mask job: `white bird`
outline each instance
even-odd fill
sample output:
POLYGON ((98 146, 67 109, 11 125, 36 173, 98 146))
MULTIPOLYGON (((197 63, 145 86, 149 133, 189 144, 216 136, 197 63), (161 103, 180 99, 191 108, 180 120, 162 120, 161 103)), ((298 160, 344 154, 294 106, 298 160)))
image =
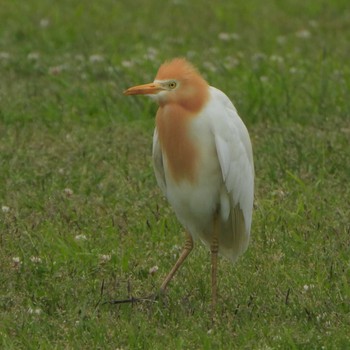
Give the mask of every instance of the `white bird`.
POLYGON ((161 65, 153 83, 135 86, 125 90, 124 95, 144 94, 149 96, 160 104, 156 116, 156 126, 153 139, 153 160, 155 173, 158 184, 187 233, 187 239, 182 253, 160 288, 163 292, 176 272, 193 248, 193 239, 200 239, 211 250, 212 302, 212 315, 214 315, 217 298, 217 259, 218 253, 233 262, 248 248, 252 218, 254 190, 254 169, 252 148, 248 132, 231 101, 224 93, 208 84, 189 61, 182 58, 176 58, 161 65))

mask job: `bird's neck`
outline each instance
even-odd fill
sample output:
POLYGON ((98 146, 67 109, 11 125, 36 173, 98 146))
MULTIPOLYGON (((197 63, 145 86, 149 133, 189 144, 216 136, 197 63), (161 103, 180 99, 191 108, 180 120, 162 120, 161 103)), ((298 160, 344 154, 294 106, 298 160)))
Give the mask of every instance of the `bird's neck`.
POLYGON ((177 104, 172 104, 170 103, 159 107, 156 118, 156 125, 160 144, 163 154, 166 158, 166 163, 172 177, 175 182, 185 181, 194 182, 197 176, 197 172, 198 152, 195 144, 190 135, 190 125, 191 121, 195 116, 182 106, 177 104))

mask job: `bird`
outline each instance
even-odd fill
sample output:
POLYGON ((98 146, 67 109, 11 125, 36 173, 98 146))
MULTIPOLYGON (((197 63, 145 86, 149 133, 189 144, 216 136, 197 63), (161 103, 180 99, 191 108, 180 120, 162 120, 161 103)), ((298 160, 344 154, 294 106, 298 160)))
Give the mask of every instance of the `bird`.
POLYGON ((246 250, 249 244, 253 210, 254 192, 254 166, 252 146, 248 130, 227 95, 218 89, 209 85, 194 65, 185 58, 179 57, 164 62, 159 68, 153 82, 131 87, 124 91, 124 95, 146 95, 158 103, 158 109, 156 113, 152 152, 153 166, 157 183, 185 230, 186 240, 181 254, 173 267, 160 286, 160 291, 164 292, 177 271, 194 247, 194 241, 200 240, 209 248, 211 256, 211 313, 214 318, 217 301, 217 274, 218 254, 234 263, 246 250))

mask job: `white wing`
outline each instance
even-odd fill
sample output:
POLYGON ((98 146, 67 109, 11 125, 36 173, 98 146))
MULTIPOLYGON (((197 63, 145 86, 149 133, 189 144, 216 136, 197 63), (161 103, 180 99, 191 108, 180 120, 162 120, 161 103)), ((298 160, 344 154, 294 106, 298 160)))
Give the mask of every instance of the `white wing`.
POLYGON ((163 158, 160 145, 159 142, 157 129, 155 127, 153 138, 153 147, 152 151, 153 161, 153 166, 157 182, 164 195, 165 197, 166 195, 166 183, 164 170, 163 163, 163 158))
POLYGON ((221 194, 221 203, 222 217, 226 219, 230 218, 233 226, 234 237, 227 237, 227 242, 222 242, 223 254, 232 256, 230 250, 234 249, 236 252, 232 255, 239 255, 245 250, 248 244, 252 217, 254 190, 254 169, 252 148, 248 132, 244 124, 238 115, 236 110, 232 103, 226 95, 216 88, 210 87, 210 91, 213 101, 217 101, 213 107, 217 110, 213 113, 212 124, 212 128, 223 179, 226 191, 221 194), (225 246, 231 248, 225 253, 225 246))

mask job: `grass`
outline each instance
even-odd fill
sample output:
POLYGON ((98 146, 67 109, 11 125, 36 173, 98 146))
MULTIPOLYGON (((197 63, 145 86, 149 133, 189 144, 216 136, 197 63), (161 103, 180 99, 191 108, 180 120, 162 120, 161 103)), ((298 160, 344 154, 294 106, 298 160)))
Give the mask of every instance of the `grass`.
POLYGON ((36 0, 25 3, 15 0, 1 5, 0 28, 0 342, 3 349, 101 349, 232 349, 345 349, 350 347, 348 332, 350 325, 350 259, 350 190, 348 183, 350 172, 350 73, 348 44, 350 39, 350 11, 346 0, 308 2, 299 0, 214 2, 205 6, 199 1, 123 1, 106 0, 85 5, 78 1, 49 2, 36 0), (173 282, 166 297, 161 302, 113 306, 103 302, 155 291, 179 254, 183 240, 179 223, 156 187, 150 156, 156 106, 146 99, 123 97, 121 91, 130 85, 151 81, 162 60, 176 56, 185 56, 195 63, 211 84, 226 92, 234 102, 249 129, 253 144, 256 170, 256 193, 251 245, 235 267, 220 259, 218 321, 213 329, 210 324, 209 252, 199 244, 173 282), (155 274, 148 273, 153 266, 160 267, 155 274))

